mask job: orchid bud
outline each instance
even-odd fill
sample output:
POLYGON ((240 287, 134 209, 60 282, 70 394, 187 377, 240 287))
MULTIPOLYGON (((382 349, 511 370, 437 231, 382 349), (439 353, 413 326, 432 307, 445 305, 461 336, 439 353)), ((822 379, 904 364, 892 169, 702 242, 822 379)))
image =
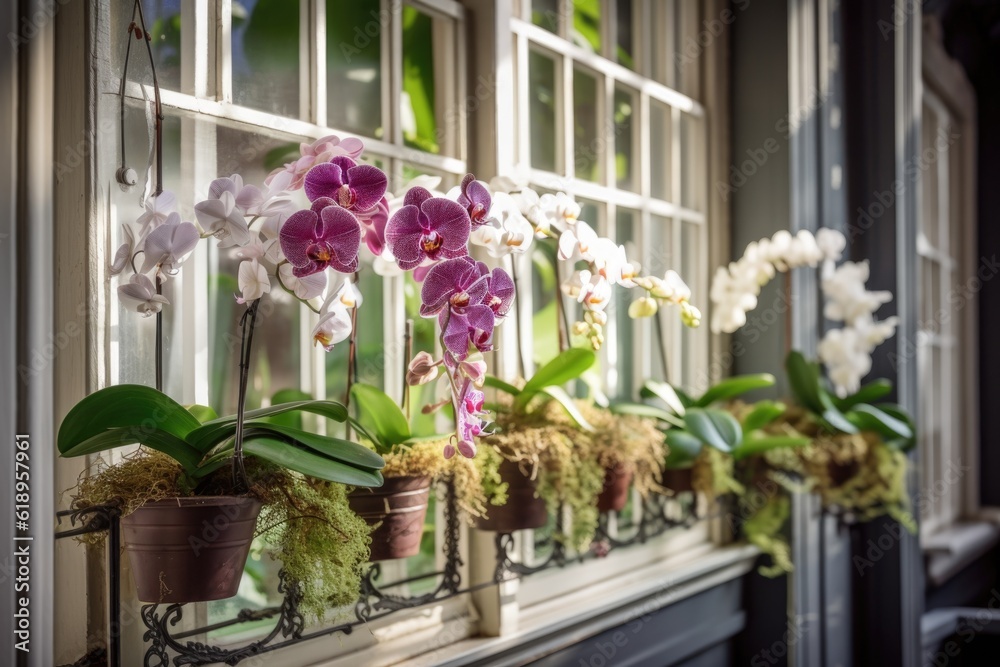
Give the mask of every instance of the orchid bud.
POLYGON ((658 310, 658 306, 656 300, 648 297, 641 297, 631 303, 628 310, 628 314, 630 318, 635 319, 650 317, 655 315, 658 310))
POLYGON ((408 370, 406 376, 406 381, 409 386, 416 386, 425 384, 430 382, 438 377, 440 361, 435 361, 431 355, 425 351, 420 351, 411 361, 408 366, 408 370))
MULTIPOLYGON (((476 454, 476 445, 472 442, 463 440, 458 442, 458 451, 466 458, 474 458, 476 454)), ((446 458, 450 458, 447 454, 446 450, 446 458)), ((447 446, 451 448, 451 445, 447 446)))
POLYGON ((481 387, 485 380, 487 365, 482 353, 477 352, 470 355, 464 360, 459 363, 459 367, 462 374, 473 382, 477 387, 481 387))
POLYGON ((683 302, 681 305, 681 318, 684 325, 690 328, 695 328, 700 325, 702 316, 700 310, 688 302, 683 302))
POLYGON ((444 446, 443 455, 445 459, 450 459, 454 456, 456 452, 456 447, 450 443, 444 446))

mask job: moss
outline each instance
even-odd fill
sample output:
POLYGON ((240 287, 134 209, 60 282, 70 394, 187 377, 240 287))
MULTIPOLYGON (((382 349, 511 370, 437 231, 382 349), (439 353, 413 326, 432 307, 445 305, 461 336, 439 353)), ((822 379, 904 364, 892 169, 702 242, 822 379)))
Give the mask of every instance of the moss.
MULTIPOLYGON (((271 556, 280 561, 290 581, 296 582, 302 594, 301 609, 320 620, 329 608, 353 604, 357 598, 363 569, 369 557, 369 526, 352 512, 347 502, 345 486, 318 481, 251 458, 245 463, 251 487, 249 494, 263 502, 258 524, 258 534, 267 542, 271 556)), ((80 480, 72 501, 75 508, 106 504, 116 504, 126 516, 148 502, 170 497, 195 495, 183 482, 182 469, 174 460, 156 451, 141 449, 115 465, 100 464, 80 480)), ((202 491, 212 495, 232 494, 232 486, 228 468, 223 468, 204 483, 202 491)), ((93 533, 83 537, 89 543, 104 541, 105 533, 93 533)))

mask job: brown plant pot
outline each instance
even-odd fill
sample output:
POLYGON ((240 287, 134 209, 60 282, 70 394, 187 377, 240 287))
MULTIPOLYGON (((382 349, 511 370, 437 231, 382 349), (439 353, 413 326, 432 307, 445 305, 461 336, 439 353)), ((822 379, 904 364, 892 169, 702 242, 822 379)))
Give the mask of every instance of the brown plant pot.
POLYGON ((224 599, 236 595, 254 534, 261 503, 254 498, 231 496, 204 496, 166 499, 147 503, 121 520, 124 538, 139 601, 153 603, 184 603, 224 599))
POLYGON ((675 469, 667 469, 663 471, 663 476, 662 480, 663 486, 677 493, 690 492, 694 491, 693 484, 693 475, 692 468, 679 468, 675 469))
POLYGON ((349 494, 348 499, 351 509, 371 526, 377 526, 372 532, 370 562, 410 557, 419 553, 428 505, 431 480, 425 476, 386 477, 383 486, 378 488, 359 488, 349 494))
POLYGON ((629 488, 633 477, 633 472, 624 470, 624 466, 619 465, 612 468, 607 468, 604 481, 604 487, 597 500, 597 511, 604 513, 613 511, 618 513, 627 505, 629 488))
POLYGON ((548 514, 545 501, 536 496, 537 483, 522 473, 518 464, 504 460, 499 467, 501 479, 508 484, 508 498, 506 504, 501 506, 489 506, 485 517, 476 517, 476 527, 482 530, 505 533, 542 527, 548 522, 548 514))

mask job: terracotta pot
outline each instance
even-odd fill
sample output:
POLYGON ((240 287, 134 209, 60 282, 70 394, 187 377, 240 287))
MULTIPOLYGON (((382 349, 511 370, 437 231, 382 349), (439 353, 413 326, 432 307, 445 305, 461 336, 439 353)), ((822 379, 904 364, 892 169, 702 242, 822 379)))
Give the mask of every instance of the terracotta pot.
POLYGON ((607 468, 604 481, 604 487, 597 500, 597 511, 604 513, 612 511, 619 512, 624 508, 628 501, 629 487, 633 478, 633 472, 624 470, 624 466, 619 465, 612 468, 607 468))
POLYGON ((121 520, 123 535, 139 600, 152 603, 183 603, 224 599, 236 595, 254 534, 261 503, 254 498, 231 496, 208 496, 204 497, 174 498, 147 503, 121 520))
POLYGON ((476 518, 476 526, 482 530, 505 533, 542 527, 548 522, 548 514, 545 501, 535 496, 537 485, 536 481, 528 478, 520 469, 518 464, 505 460, 501 464, 499 470, 502 480, 508 484, 508 500, 504 506, 489 506, 485 517, 476 518))
POLYGON ((692 468, 678 468, 676 469, 667 469, 663 471, 663 486, 677 493, 686 492, 690 492, 694 490, 692 480, 693 477, 692 468))
POLYGON ((409 557, 419 553, 428 505, 431 480, 425 476, 386 477, 383 486, 378 488, 359 488, 349 494, 348 498, 351 509, 371 526, 377 526, 371 533, 371 562, 409 557))

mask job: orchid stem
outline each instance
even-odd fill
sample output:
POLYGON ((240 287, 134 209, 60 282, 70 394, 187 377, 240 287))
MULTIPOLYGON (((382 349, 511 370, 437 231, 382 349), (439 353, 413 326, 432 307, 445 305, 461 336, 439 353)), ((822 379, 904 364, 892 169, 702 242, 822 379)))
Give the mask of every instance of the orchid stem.
MULTIPOLYGON (((357 305, 354 305, 351 310, 351 332, 349 338, 348 363, 348 372, 345 399, 345 406, 350 412, 350 402, 351 388, 357 381, 356 345, 357 333, 357 305)), ((349 420, 345 422, 345 438, 349 440, 351 438, 352 430, 349 420)), ((357 282, 357 272, 352 277, 352 282, 357 282)))
POLYGON ((560 353, 565 352, 569 345, 569 321, 565 303, 561 292, 562 286, 562 281, 559 258, 554 261, 555 278, 556 276, 555 296, 557 303, 557 318, 559 349, 560 353))
POLYGON ((667 354, 666 339, 661 313, 658 311, 654 315, 656 326, 657 337, 659 341, 659 345, 662 368, 665 383, 670 383, 669 367, 667 354))
POLYGON ((239 493, 249 491, 249 484, 243 460, 243 438, 244 422, 250 366, 253 335, 256 326, 258 307, 261 300, 255 299, 241 317, 242 334, 240 360, 240 380, 237 410, 236 432, 234 440, 233 473, 234 492, 239 493))
POLYGON ((526 365, 524 359, 525 347, 522 342, 522 330, 520 300, 516 297, 519 293, 519 282, 517 265, 518 260, 516 255, 511 255, 511 275, 514 286, 515 294, 514 312, 517 343, 517 359, 520 378, 526 377, 526 365))
MULTIPOLYGON (((163 391, 163 327, 162 308, 156 312, 155 333, 155 386, 158 391, 163 391)), ((162 295, 162 283, 158 274, 155 278, 157 295, 162 295)))
POLYGON ((411 390, 409 385, 406 381, 409 367, 409 361, 412 357, 414 323, 412 319, 407 319, 405 324, 404 333, 404 348, 403 371, 403 386, 401 403, 408 423, 411 417, 411 390))

